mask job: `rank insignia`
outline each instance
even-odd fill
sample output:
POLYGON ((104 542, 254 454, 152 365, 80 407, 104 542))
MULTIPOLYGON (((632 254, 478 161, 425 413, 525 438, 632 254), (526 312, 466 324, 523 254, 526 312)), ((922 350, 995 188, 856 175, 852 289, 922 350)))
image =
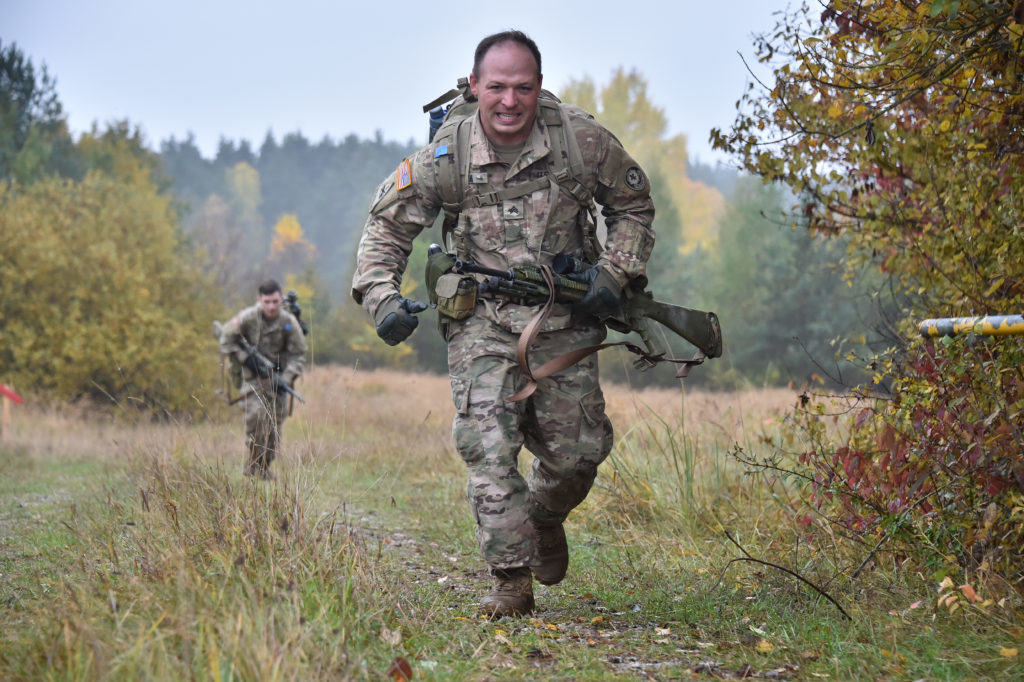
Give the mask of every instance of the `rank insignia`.
POLYGON ((488 179, 487 172, 470 172, 470 184, 486 184, 488 179))
POLYGON ((503 209, 503 216, 505 220, 516 220, 524 218, 524 203, 522 199, 505 200, 502 205, 503 209))
POLYGON ((409 159, 407 157, 398 167, 396 173, 396 186, 398 190, 402 190, 410 186, 412 181, 411 174, 411 164, 409 159))

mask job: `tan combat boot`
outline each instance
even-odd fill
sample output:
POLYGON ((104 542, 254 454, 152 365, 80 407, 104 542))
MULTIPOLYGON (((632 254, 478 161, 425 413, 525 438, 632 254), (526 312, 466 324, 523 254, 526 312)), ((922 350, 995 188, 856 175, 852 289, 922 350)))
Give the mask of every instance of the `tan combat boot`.
POLYGON ((532 585, 533 579, 530 568, 526 567, 506 569, 492 569, 491 572, 497 583, 490 593, 480 600, 481 614, 493 619, 503 616, 517 617, 530 613, 534 608, 534 601, 532 585))
POLYGON ((535 558, 530 567, 538 582, 544 585, 553 585, 562 581, 567 571, 569 556, 566 538, 562 524, 551 526, 542 526, 534 525, 534 548, 535 558))

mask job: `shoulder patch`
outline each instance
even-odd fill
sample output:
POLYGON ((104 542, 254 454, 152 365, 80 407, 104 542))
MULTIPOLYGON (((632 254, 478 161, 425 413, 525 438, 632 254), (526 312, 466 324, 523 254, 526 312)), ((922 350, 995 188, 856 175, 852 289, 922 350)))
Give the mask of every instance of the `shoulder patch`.
POLYGON ((398 167, 396 171, 396 188, 400 191, 409 187, 412 183, 412 179, 411 164, 410 160, 406 157, 398 167))
POLYGON ((438 158, 447 155, 449 152, 449 147, 446 143, 442 145, 440 145, 435 149, 434 158, 438 158))
POLYGON ((643 171, 638 166, 631 166, 625 171, 624 179, 625 185, 634 191, 640 191, 646 187, 647 183, 646 177, 643 171))
POLYGON ((385 208, 394 202, 398 197, 395 180, 390 174, 380 185, 374 195, 369 211, 372 214, 377 212, 385 208))

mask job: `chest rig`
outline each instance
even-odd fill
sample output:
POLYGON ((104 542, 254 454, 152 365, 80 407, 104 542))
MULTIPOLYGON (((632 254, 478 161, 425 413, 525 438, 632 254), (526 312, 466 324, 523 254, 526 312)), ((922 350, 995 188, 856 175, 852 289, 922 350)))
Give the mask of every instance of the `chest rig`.
POLYGON ((444 216, 442 227, 442 242, 447 245, 450 239, 459 258, 467 258, 466 235, 459 223, 459 215, 464 209, 498 205, 548 187, 554 197, 563 190, 580 205, 577 222, 581 229, 585 259, 594 262, 600 253, 600 246, 597 238, 593 194, 582 181, 586 174, 581 151, 570 126, 570 117, 593 119, 592 115, 580 108, 564 104, 551 92, 542 89, 538 102, 538 117, 548 129, 551 148, 547 161, 548 169, 544 175, 508 184, 501 188, 479 193, 471 182, 470 138, 473 118, 478 110, 478 103, 471 91, 467 78, 459 78, 458 86, 423 107, 431 116, 431 141, 435 143, 434 168, 444 216), (441 107, 450 101, 448 108, 441 107))

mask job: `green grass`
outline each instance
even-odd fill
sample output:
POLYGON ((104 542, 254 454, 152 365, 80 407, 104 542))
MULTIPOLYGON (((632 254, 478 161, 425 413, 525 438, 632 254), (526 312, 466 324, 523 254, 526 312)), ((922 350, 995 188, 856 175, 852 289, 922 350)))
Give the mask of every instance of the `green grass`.
POLYGON ((538 610, 532 618, 488 622, 476 616, 475 602, 490 586, 476 549, 461 464, 447 440, 447 414, 415 415, 415 430, 408 429, 409 407, 384 416, 375 400, 398 405, 403 387, 376 380, 371 389, 342 391, 334 404, 346 417, 312 412, 287 424, 288 455, 275 465, 279 479, 270 485, 240 476, 241 439, 237 422, 197 426, 126 423, 97 428, 84 418, 69 422, 82 436, 54 452, 38 434, 70 425, 41 418, 0 453, 0 614, 7 626, 0 654, 0 679, 383 679, 402 657, 418 679, 579 679, 780 676, 787 679, 1009 679, 1023 677, 1019 659, 1000 655, 1003 648, 1024 646, 1009 606, 989 617, 936 610, 934 582, 905 566, 876 567, 854 582, 848 578, 853 557, 831 546, 809 546, 779 515, 779 503, 761 482, 744 476, 727 455, 729 444, 695 432, 682 435, 675 420, 643 408, 621 434, 592 494, 566 525, 573 556, 568 577, 560 586, 537 587, 538 610), (854 618, 850 622, 816 592, 768 566, 729 562, 740 551, 723 536, 727 527, 750 554, 787 566, 824 586, 854 618))

